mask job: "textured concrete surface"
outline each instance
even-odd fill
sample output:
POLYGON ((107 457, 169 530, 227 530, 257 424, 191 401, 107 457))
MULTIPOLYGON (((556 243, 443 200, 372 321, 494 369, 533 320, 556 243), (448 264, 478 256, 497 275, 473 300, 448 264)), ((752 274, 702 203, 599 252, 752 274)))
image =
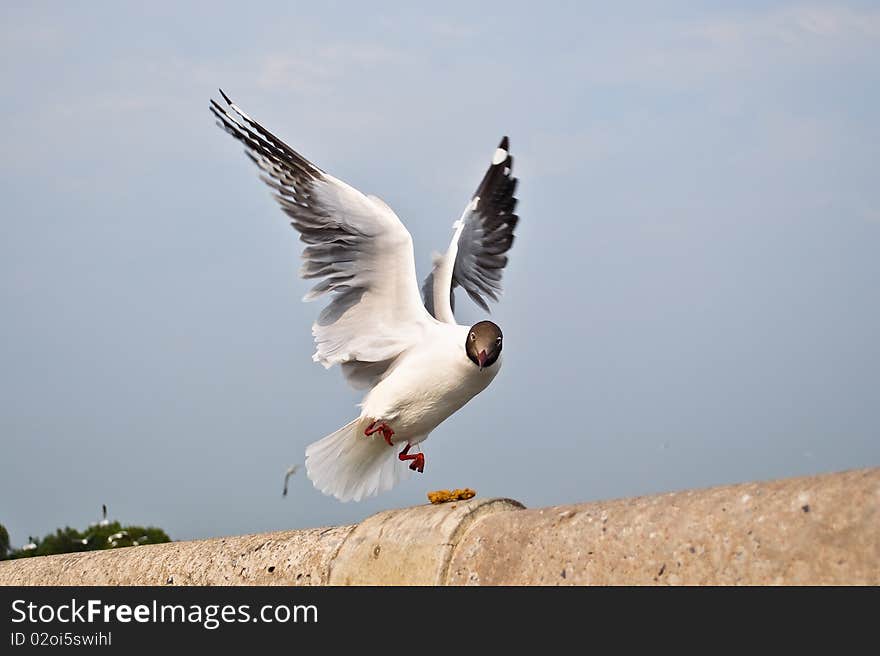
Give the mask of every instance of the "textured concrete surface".
POLYGON ((0 585, 319 585, 328 583, 330 565, 344 539, 354 527, 342 526, 329 528, 279 532, 199 541, 178 542, 54 556, 38 557, 0 562, 0 585))
POLYGON ((486 517, 465 536, 454 553, 449 570, 448 584, 638 584, 880 584, 880 468, 761 483, 745 484, 607 502, 571 505, 486 517))
POLYGON ((508 499, 475 499, 382 512, 370 517, 355 528, 345 541, 332 565, 330 583, 336 585, 433 585, 445 583, 449 560, 458 542, 470 527, 489 515, 508 516, 511 510, 522 511, 523 505, 508 499))
POLYGON ((0 585, 100 585, 397 584, 403 585, 532 584, 857 584, 880 585, 880 468, 784 480, 745 484, 619 500, 530 510, 509 499, 481 499, 387 511, 368 518, 358 525, 156 545, 0 562, 0 585))

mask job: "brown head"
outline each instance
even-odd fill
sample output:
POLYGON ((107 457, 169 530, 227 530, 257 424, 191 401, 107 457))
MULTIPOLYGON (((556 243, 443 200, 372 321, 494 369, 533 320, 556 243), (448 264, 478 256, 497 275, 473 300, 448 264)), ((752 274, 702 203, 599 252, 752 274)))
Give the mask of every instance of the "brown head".
POLYGON ((503 336, 499 327, 491 321, 481 321, 471 327, 467 337, 465 347, 468 358, 481 369, 493 365, 500 355, 503 344, 503 336))

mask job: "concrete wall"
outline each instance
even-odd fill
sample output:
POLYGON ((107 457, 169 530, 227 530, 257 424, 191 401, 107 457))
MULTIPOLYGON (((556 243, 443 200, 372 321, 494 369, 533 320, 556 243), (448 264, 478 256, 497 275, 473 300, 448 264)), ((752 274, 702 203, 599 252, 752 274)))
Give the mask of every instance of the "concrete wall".
POLYGON ((880 584, 880 467, 811 477, 729 486, 626 499, 529 510, 508 499, 483 499, 386 511, 370 517, 358 525, 292 531, 53 556, 0 562, 0 585, 175 585, 470 584, 880 584))

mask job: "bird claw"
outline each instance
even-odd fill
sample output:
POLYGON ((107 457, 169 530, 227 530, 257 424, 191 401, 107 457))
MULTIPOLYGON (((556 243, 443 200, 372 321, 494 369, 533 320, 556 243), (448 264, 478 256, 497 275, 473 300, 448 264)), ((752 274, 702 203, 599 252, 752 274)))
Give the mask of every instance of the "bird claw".
POLYGON ((417 471, 423 474, 425 462, 425 458, 423 453, 409 454, 408 452, 412 445, 408 444, 399 455, 399 460, 404 461, 411 460, 409 467, 410 470, 417 471))
POLYGON ((394 432, 388 424, 383 421, 381 422, 377 420, 373 422, 365 429, 364 434, 369 437, 380 431, 384 439, 389 446, 393 446, 391 439, 394 434, 394 432))

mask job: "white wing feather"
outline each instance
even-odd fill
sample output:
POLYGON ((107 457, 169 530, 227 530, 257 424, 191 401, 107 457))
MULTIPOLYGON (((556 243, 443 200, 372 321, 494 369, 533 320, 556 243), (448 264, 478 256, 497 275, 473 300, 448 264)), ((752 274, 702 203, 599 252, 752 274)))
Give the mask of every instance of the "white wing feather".
POLYGON ((317 347, 313 359, 326 367, 345 363, 344 371, 350 380, 364 378, 360 365, 367 365, 371 377, 380 376, 387 367, 375 364, 389 361, 420 340, 427 325, 434 321, 422 305, 417 284, 411 236, 394 212, 381 199, 366 195, 318 168, 244 113, 223 94, 232 113, 213 100, 211 108, 221 126, 246 147, 246 153, 263 171, 262 179, 275 190, 275 197, 305 243, 300 276, 319 280, 303 300, 310 301, 330 292, 334 296, 312 327, 317 347))

